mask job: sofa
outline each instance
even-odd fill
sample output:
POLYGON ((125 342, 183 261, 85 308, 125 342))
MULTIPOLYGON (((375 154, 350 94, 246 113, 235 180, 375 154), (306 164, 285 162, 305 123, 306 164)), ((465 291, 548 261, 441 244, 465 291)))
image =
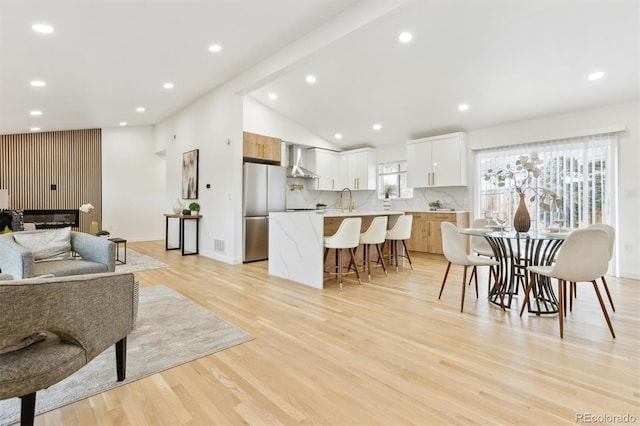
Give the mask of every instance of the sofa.
POLYGON ((14 279, 20 279, 36 277, 45 275, 64 276, 109 272, 115 272, 115 243, 108 240, 85 233, 71 231, 69 227, 51 230, 41 230, 16 232, 0 235, 0 272, 12 275, 14 279))

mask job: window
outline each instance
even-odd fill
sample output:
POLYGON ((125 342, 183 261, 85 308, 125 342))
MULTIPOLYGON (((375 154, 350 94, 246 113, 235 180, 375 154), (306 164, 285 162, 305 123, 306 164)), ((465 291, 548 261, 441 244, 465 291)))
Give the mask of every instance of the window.
MULTIPOLYGON (((498 187, 490 180, 484 179, 487 170, 504 168, 507 164, 514 165, 519 156, 536 152, 542 161, 538 166, 542 173, 529 185, 534 188, 550 190, 557 193, 561 210, 565 213, 565 227, 574 228, 595 223, 612 223, 613 213, 614 164, 615 152, 617 140, 615 134, 593 136, 498 148, 478 151, 476 157, 476 173, 477 191, 476 216, 481 217, 485 211, 508 211, 509 226, 518 202, 512 186, 498 187)), ((543 229, 551 224, 553 209, 540 205, 540 197, 533 197, 533 191, 528 191, 527 205, 532 221, 532 229, 543 229)))
POLYGON ((388 191, 389 198, 413 198, 413 189, 407 187, 407 177, 406 172, 407 166, 406 161, 400 161, 398 162, 380 164, 378 165, 379 189, 379 199, 383 199, 387 193, 386 190, 388 191))

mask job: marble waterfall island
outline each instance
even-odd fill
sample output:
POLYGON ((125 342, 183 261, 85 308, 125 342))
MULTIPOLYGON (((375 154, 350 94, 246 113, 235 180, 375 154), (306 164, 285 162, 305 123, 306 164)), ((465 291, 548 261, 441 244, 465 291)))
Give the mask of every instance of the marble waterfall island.
POLYGON ((313 211, 277 212, 269 214, 269 274, 320 289, 324 288, 323 237, 334 233, 341 218, 352 217, 363 217, 363 226, 361 232, 365 231, 374 217, 379 216, 389 216, 389 227, 393 226, 397 218, 405 212, 384 210, 376 211, 359 211, 349 212, 313 210, 313 211))

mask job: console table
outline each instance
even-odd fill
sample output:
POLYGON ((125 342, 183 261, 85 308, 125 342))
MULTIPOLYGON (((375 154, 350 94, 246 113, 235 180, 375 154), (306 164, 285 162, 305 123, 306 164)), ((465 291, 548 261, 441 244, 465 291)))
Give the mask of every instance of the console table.
POLYGON ((174 250, 181 249, 182 256, 189 255, 199 254, 199 220, 203 215, 193 215, 171 214, 164 214, 165 218, 165 250, 174 250), (196 225, 195 246, 195 251, 189 252, 185 252, 185 246, 184 241, 185 237, 184 226, 186 220, 194 220, 196 225), (168 237, 169 227, 169 219, 179 219, 179 243, 177 247, 169 247, 168 237))

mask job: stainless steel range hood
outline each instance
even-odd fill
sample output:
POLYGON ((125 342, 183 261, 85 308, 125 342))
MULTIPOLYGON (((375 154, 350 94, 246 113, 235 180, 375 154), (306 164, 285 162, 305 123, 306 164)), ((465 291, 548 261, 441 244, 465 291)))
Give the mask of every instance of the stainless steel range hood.
POLYGON ((318 178, 319 176, 313 172, 303 167, 302 166, 302 158, 304 153, 303 151, 304 147, 300 146, 301 145, 289 144, 287 151, 287 163, 288 167, 287 172, 287 177, 303 178, 310 179, 318 178))

